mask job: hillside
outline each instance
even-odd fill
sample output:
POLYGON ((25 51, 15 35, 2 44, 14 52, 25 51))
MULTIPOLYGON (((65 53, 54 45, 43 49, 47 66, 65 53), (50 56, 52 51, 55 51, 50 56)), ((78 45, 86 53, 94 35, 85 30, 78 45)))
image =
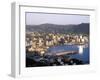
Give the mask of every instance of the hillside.
POLYGON ((76 25, 62 25, 50 24, 46 23, 48 24, 34 25, 26 25, 26 32, 43 32, 50 33, 48 32, 53 33, 77 33, 75 34, 79 33, 82 33, 89 34, 89 23, 84 23, 76 25))

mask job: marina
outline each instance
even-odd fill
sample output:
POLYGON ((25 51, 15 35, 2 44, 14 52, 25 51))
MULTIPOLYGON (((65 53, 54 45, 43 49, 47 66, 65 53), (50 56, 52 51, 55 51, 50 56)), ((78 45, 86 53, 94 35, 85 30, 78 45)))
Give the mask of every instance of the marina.
MULTIPOLYGON (((57 46, 48 48, 47 53, 45 53, 45 55, 40 56, 39 54, 35 53, 28 53, 27 55, 28 59, 31 59, 32 61, 31 66, 34 66, 32 67, 36 66, 37 63, 37 66, 46 66, 61 65, 71 65, 73 64, 69 62, 72 60, 74 65, 75 63, 76 65, 81 64, 89 64, 89 50, 88 46, 85 47, 81 46, 82 48, 83 48, 82 52, 79 48, 80 46, 74 45, 63 45, 61 46, 57 46), (34 62, 35 59, 36 62, 34 62)), ((31 63, 29 62, 31 61, 27 62, 27 63, 31 63)))

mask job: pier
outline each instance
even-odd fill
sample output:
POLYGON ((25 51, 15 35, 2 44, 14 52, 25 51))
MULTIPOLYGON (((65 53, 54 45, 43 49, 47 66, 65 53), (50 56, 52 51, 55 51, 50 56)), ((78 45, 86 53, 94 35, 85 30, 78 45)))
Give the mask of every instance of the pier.
POLYGON ((80 52, 76 51, 65 51, 61 52, 53 53, 50 55, 60 56, 67 55, 78 54, 80 52))

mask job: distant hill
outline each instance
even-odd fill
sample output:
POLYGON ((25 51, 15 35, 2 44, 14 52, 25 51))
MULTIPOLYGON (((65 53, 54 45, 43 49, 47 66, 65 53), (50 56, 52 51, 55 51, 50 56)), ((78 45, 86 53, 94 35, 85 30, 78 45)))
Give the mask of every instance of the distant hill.
POLYGON ((26 25, 26 32, 43 32, 50 33, 48 32, 53 33, 77 33, 75 34, 79 33, 82 33, 89 34, 89 23, 83 23, 76 25, 61 25, 51 24, 45 23, 47 24, 35 25, 26 25))

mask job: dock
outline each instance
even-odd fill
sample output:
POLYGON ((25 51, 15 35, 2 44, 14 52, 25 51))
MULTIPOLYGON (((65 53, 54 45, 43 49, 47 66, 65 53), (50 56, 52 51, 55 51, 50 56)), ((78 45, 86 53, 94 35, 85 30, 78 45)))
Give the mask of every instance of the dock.
POLYGON ((64 51, 62 52, 58 52, 52 53, 48 53, 48 55, 60 56, 67 55, 72 55, 80 53, 77 51, 64 51))
POLYGON ((63 51, 65 52, 60 52, 55 55, 57 56, 67 55, 74 54, 78 54, 78 51, 63 51))

